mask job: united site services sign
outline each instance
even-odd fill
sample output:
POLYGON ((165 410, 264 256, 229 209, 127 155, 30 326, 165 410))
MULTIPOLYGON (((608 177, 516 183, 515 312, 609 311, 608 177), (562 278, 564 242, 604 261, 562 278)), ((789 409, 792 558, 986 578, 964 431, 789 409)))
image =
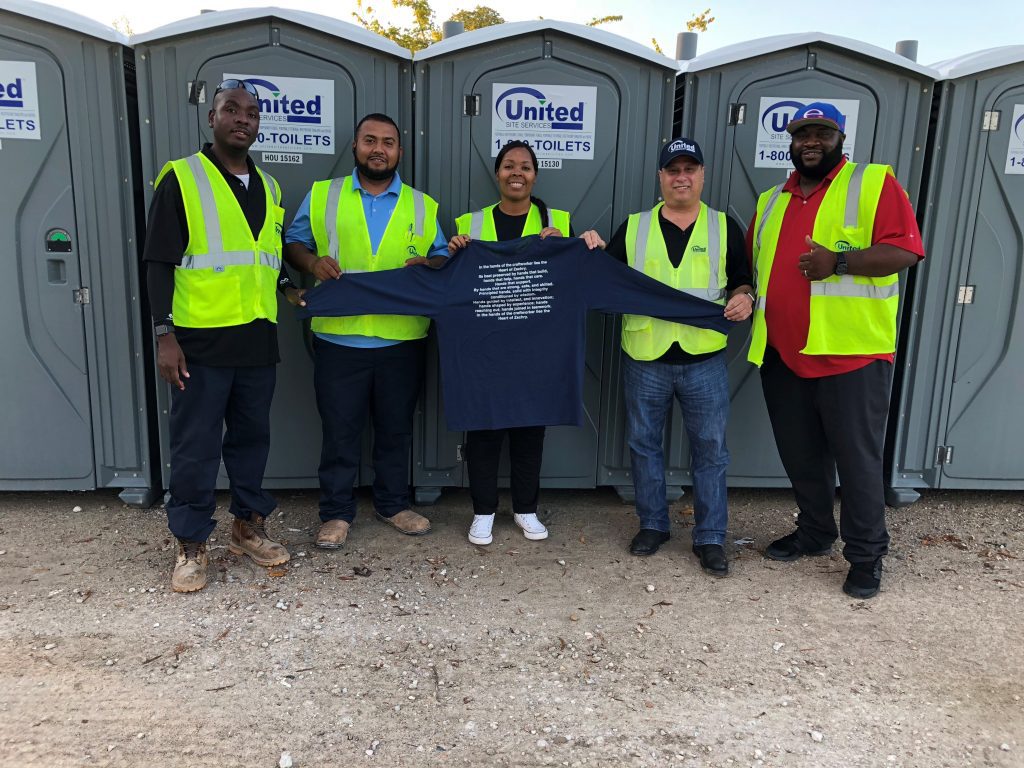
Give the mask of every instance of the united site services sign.
POLYGON ((495 158, 503 145, 514 140, 525 141, 531 146, 543 166, 552 167, 543 160, 582 159, 594 159, 597 89, 591 86, 582 86, 494 83, 492 87, 491 120, 491 156, 495 158))
POLYGON ((37 140, 41 139, 36 72, 36 67, 34 62, 0 60, 0 139, 32 139, 37 140))
POLYGON ((1024 104, 1015 104, 1010 127, 1010 132, 1004 174, 1024 174, 1024 104))
POLYGON ((223 79, 246 79, 257 87, 260 112, 260 133, 252 149, 268 153, 285 153, 291 157, 301 153, 320 154, 332 154, 336 153, 335 135, 334 80, 246 74, 224 73, 223 79))

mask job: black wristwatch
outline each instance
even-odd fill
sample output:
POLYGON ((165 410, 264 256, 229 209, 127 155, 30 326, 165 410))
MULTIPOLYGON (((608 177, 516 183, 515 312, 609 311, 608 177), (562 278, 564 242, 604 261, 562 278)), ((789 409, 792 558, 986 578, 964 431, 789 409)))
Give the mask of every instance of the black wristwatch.
POLYGON ((837 276, 842 276, 848 274, 848 262, 844 252, 838 251, 836 254, 836 264, 834 272, 837 276))
POLYGON ((155 325, 154 330, 155 336, 158 338, 166 335, 175 333, 175 326, 169 321, 164 320, 155 325))

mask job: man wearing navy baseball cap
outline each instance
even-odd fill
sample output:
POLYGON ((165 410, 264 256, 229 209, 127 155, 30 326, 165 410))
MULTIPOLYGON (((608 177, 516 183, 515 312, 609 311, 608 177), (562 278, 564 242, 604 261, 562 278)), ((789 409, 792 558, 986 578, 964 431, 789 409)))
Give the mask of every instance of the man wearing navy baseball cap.
POLYGON ((850 567, 843 589, 849 596, 864 600, 879 592, 883 557, 887 554, 889 539, 885 521, 883 454, 899 300, 899 273, 924 257, 919 230, 907 196, 888 165, 850 162, 844 151, 846 118, 834 104, 816 101, 800 108, 787 125, 794 171, 787 181, 761 194, 747 237, 758 288, 748 360, 760 366, 762 386, 780 455, 793 487, 799 509, 795 531, 771 543, 764 552, 769 559, 784 561, 828 554, 840 534, 850 567), (833 511, 837 472, 843 489, 838 529, 833 511))
MULTIPOLYGON (((670 537, 663 448, 665 424, 674 399, 678 399, 691 448, 695 522, 691 547, 706 572, 719 577, 729 573, 724 545, 727 526, 726 473, 729 460, 725 437, 729 405, 729 389, 724 351, 727 340, 726 334, 638 315, 624 315, 622 333, 624 385, 631 463, 640 528, 630 545, 632 555, 653 555, 670 537)), ((726 318, 739 323, 750 316, 753 304, 752 281, 740 225, 701 201, 705 177, 704 156, 696 140, 678 137, 660 149, 658 176, 662 200, 653 209, 628 216, 606 248, 608 253, 653 278, 681 290, 719 303, 726 318)))

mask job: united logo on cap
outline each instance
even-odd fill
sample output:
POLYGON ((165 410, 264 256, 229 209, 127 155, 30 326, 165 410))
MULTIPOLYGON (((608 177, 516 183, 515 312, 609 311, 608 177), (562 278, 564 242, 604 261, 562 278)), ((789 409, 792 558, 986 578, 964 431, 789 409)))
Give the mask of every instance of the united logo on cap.
POLYGON ((686 151, 692 152, 696 150, 694 146, 681 140, 677 140, 669 145, 669 152, 686 151))
POLYGON ((683 138, 677 138, 662 148, 660 157, 659 168, 663 168, 677 157, 684 156, 692 158, 700 165, 704 164, 702 152, 700 148, 695 141, 683 138))

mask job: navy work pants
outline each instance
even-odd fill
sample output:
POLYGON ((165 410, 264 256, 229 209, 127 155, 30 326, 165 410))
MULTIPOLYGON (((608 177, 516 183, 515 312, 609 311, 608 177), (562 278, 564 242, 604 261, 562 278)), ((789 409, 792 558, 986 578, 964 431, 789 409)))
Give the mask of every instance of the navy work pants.
POLYGON ((798 506, 797 531, 801 544, 808 550, 827 548, 840 534, 845 544, 843 555, 850 563, 871 562, 887 554, 889 541, 885 518, 883 449, 888 411, 892 364, 880 359, 852 372, 817 378, 800 378, 791 371, 772 347, 767 348, 761 370, 762 386, 779 453, 794 490, 798 506), (833 512, 837 469, 841 487, 840 525, 838 531, 833 512))
POLYGON ((169 486, 170 498, 166 507, 170 531, 179 539, 206 542, 214 529, 215 487, 222 456, 230 483, 231 515, 248 520, 253 512, 266 517, 276 506, 276 502, 262 487, 270 441, 270 408, 276 381, 276 366, 220 367, 190 365, 184 391, 172 388, 170 427, 171 466, 169 486))
POLYGON ((373 430, 372 462, 374 471, 373 498, 375 510, 384 517, 390 517, 410 507, 409 486, 413 417, 423 375, 425 340, 414 340, 379 348, 349 347, 314 338, 314 387, 323 430, 320 470, 320 520, 342 519, 352 523, 356 513, 355 485, 361 461, 363 431, 369 417, 373 430))

